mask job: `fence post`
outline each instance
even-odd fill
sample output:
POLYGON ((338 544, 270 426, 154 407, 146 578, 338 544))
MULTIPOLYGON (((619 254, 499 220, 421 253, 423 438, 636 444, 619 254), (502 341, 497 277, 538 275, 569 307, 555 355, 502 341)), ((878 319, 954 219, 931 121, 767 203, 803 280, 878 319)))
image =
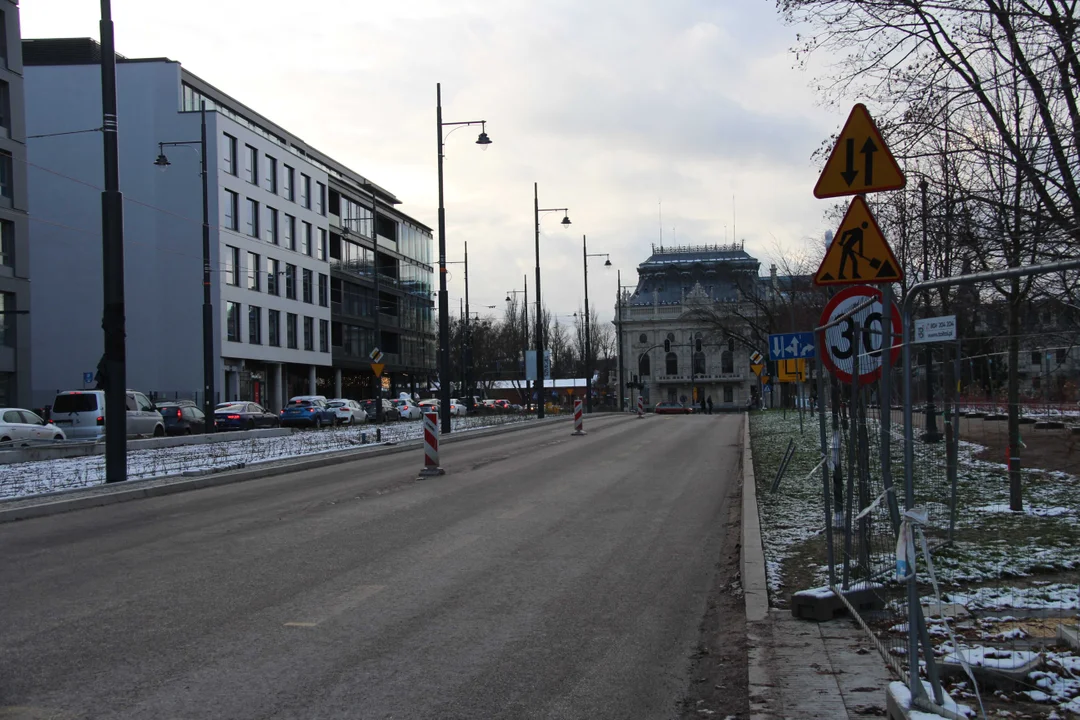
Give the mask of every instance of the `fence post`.
POLYGON ((900 520, 898 499, 893 488, 891 468, 891 401, 892 389, 891 385, 893 334, 893 321, 892 317, 893 295, 891 282, 882 286, 882 377, 879 390, 880 424, 881 471, 883 487, 888 494, 886 498, 894 533, 899 532, 900 520))
POLYGON ((823 355, 825 351, 825 330, 820 333, 817 344, 818 348, 816 364, 817 374, 817 409, 822 460, 823 504, 825 516, 825 529, 827 553, 827 561, 830 587, 836 587, 833 539, 833 516, 830 489, 830 478, 829 461, 831 454, 831 449, 828 444, 824 404, 825 393, 824 388, 824 370, 823 355))

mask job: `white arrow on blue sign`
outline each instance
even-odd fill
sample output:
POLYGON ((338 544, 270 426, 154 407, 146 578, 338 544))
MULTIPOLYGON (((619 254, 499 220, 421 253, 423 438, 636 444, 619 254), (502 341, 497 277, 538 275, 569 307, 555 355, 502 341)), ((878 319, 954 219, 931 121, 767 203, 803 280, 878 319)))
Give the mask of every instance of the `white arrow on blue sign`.
POLYGON ((769 337, 770 360, 814 359, 816 355, 814 336, 813 332, 774 334, 769 337))

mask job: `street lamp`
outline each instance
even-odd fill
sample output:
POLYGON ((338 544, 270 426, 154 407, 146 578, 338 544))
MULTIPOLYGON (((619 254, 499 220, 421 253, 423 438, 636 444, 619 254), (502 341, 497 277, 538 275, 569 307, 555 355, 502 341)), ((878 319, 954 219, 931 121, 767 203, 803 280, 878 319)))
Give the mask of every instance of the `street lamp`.
MULTIPOLYGON (((924 348, 925 368, 927 391, 925 414, 925 431, 922 436, 922 440, 927 443, 938 443, 941 439, 941 435, 938 430, 933 402, 933 387, 931 343, 926 343, 924 348)), ((921 197, 923 272, 923 281, 929 281, 928 215, 928 183, 925 178, 920 181, 919 186, 921 197)), ((931 309, 931 293, 926 291, 926 307, 928 316, 931 309)))
MULTIPOLYGON (((437 132, 438 186, 439 278, 439 331, 440 353, 439 357, 440 401, 441 407, 446 408, 450 407, 451 394, 448 381, 450 361, 449 349, 449 314, 446 275, 446 251, 443 173, 444 149, 443 127, 456 126, 455 130, 462 126, 481 125, 481 132, 475 142, 484 149, 492 142, 486 132, 486 121, 443 122, 442 118, 441 95, 441 83, 437 83, 437 106, 436 110, 437 132)), ((451 431, 451 423, 450 412, 440 414, 441 432, 448 435, 451 431)))
POLYGON ((206 432, 210 433, 214 432, 214 327, 211 286, 210 234, 208 198, 206 102, 200 101, 201 137, 199 141, 159 142, 159 154, 154 164, 164 170, 171 164, 163 150, 165 146, 198 146, 201 158, 202 203, 203 309, 202 323, 203 327, 203 411, 206 418, 206 432))
POLYGON ((535 244, 536 306, 536 359, 535 364, 538 387, 537 419, 542 419, 544 415, 543 395, 544 383, 543 363, 544 359, 543 317, 542 312, 541 281, 539 242, 540 234, 540 212, 564 212, 564 217, 561 223, 564 227, 571 224, 567 208, 540 209, 538 199, 538 185, 534 181, 534 210, 535 244))
POLYGON ((591 414, 592 410, 591 382, 592 378, 591 359, 591 343, 590 332, 591 318, 589 310, 588 285, 588 257, 606 257, 604 267, 611 267, 610 256, 606 253, 600 253, 588 254, 586 236, 583 234, 583 253, 585 336, 585 352, 586 412, 591 414))
MULTIPOLYGON (((525 366, 528 348, 528 325, 527 274, 523 277, 524 285, 524 290, 513 290, 507 291, 506 303, 512 302, 512 296, 519 294, 523 294, 523 310, 524 318, 522 336, 522 369, 525 370, 525 366)), ((527 406, 532 396, 530 389, 529 382, 526 375, 525 381, 525 404, 527 412, 527 406)))

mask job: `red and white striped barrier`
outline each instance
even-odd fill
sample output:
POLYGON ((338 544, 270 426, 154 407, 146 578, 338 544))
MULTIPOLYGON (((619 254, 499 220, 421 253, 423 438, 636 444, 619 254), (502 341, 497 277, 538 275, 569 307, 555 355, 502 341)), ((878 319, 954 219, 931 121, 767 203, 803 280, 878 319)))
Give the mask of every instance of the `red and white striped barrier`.
POLYGON ((425 460, 424 465, 420 472, 420 478, 443 475, 445 471, 439 466, 439 430, 437 413, 429 412, 423 414, 423 425, 425 460))
POLYGON ((574 419, 575 431, 571 434, 577 436, 586 434, 583 428, 583 400, 575 398, 574 403, 574 419))
POLYGON ((644 418, 644 403, 643 399, 640 395, 637 400, 637 408, 638 418, 640 419, 644 418))

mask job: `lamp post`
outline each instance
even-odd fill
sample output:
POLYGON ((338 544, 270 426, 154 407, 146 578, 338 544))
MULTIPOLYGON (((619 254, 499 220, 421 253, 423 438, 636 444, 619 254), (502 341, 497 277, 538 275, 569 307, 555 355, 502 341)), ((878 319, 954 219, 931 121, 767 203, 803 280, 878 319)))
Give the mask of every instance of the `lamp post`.
MULTIPOLYGON (((440 404, 442 408, 449 408, 451 399, 449 383, 450 352, 449 343, 449 314, 446 275, 446 250, 443 170, 444 152, 444 141, 443 128, 449 126, 460 126, 481 125, 481 131, 475 143, 485 148, 491 141, 486 132, 486 121, 444 122, 442 118, 441 93, 441 83, 437 83, 437 106, 436 110, 437 132, 438 197, 439 267, 439 354, 440 404)), ((449 412, 440 413, 441 432, 448 435, 451 431, 451 421, 449 412)))
POLYGON ((591 414, 592 410, 591 382, 592 378, 591 357, 591 338, 590 333, 591 317, 589 309, 588 286, 588 257, 606 257, 605 267, 611 267, 610 256, 606 253, 600 253, 588 254, 586 236, 583 234, 583 253, 585 336, 585 352, 586 412, 591 414))
POLYGON ((535 366, 538 386, 537 418, 541 420, 544 416, 543 390, 545 386, 544 381, 544 348, 541 282, 539 239, 540 235, 540 212, 564 212, 564 217, 561 223, 564 227, 571 224, 567 208, 540 209, 538 199, 538 185, 534 181, 534 216, 535 238, 535 266, 536 288, 536 359, 535 366))
POLYGON ((622 322, 622 297, 621 268, 617 272, 616 314, 617 338, 618 387, 618 399, 617 399, 619 411, 623 412, 624 380, 623 355, 622 345, 623 341, 622 322))
MULTIPOLYGON (((506 302, 510 304, 512 295, 523 294, 523 320, 522 343, 522 369, 525 370, 526 359, 528 348, 528 320, 527 279, 527 274, 523 277, 524 285, 524 289, 520 291, 516 290, 511 290, 507 292, 506 302)), ((527 412, 527 406, 532 396, 527 375, 523 372, 525 376, 525 406, 527 412)))
MULTIPOLYGON (((932 370, 931 343, 926 343, 924 348, 925 370, 927 389, 925 429, 921 439, 927 443, 937 443, 942 439, 938 430, 933 402, 933 379, 932 370)), ((923 276, 924 283, 929 280, 928 216, 928 182, 924 177, 919 184, 921 198, 922 232, 923 276)), ((930 302, 930 292, 926 292, 926 307, 928 315, 931 309, 930 302)))
POLYGON ((214 389, 215 383, 214 360, 214 325, 211 286, 210 233, 208 199, 206 103, 201 100, 200 107, 201 131, 200 141, 159 142, 159 154, 154 164, 163 170, 171 164, 162 149, 167 146, 199 146, 202 190, 202 230, 203 294, 202 320, 203 338, 203 411, 206 418, 205 432, 210 433, 214 432, 214 389))

